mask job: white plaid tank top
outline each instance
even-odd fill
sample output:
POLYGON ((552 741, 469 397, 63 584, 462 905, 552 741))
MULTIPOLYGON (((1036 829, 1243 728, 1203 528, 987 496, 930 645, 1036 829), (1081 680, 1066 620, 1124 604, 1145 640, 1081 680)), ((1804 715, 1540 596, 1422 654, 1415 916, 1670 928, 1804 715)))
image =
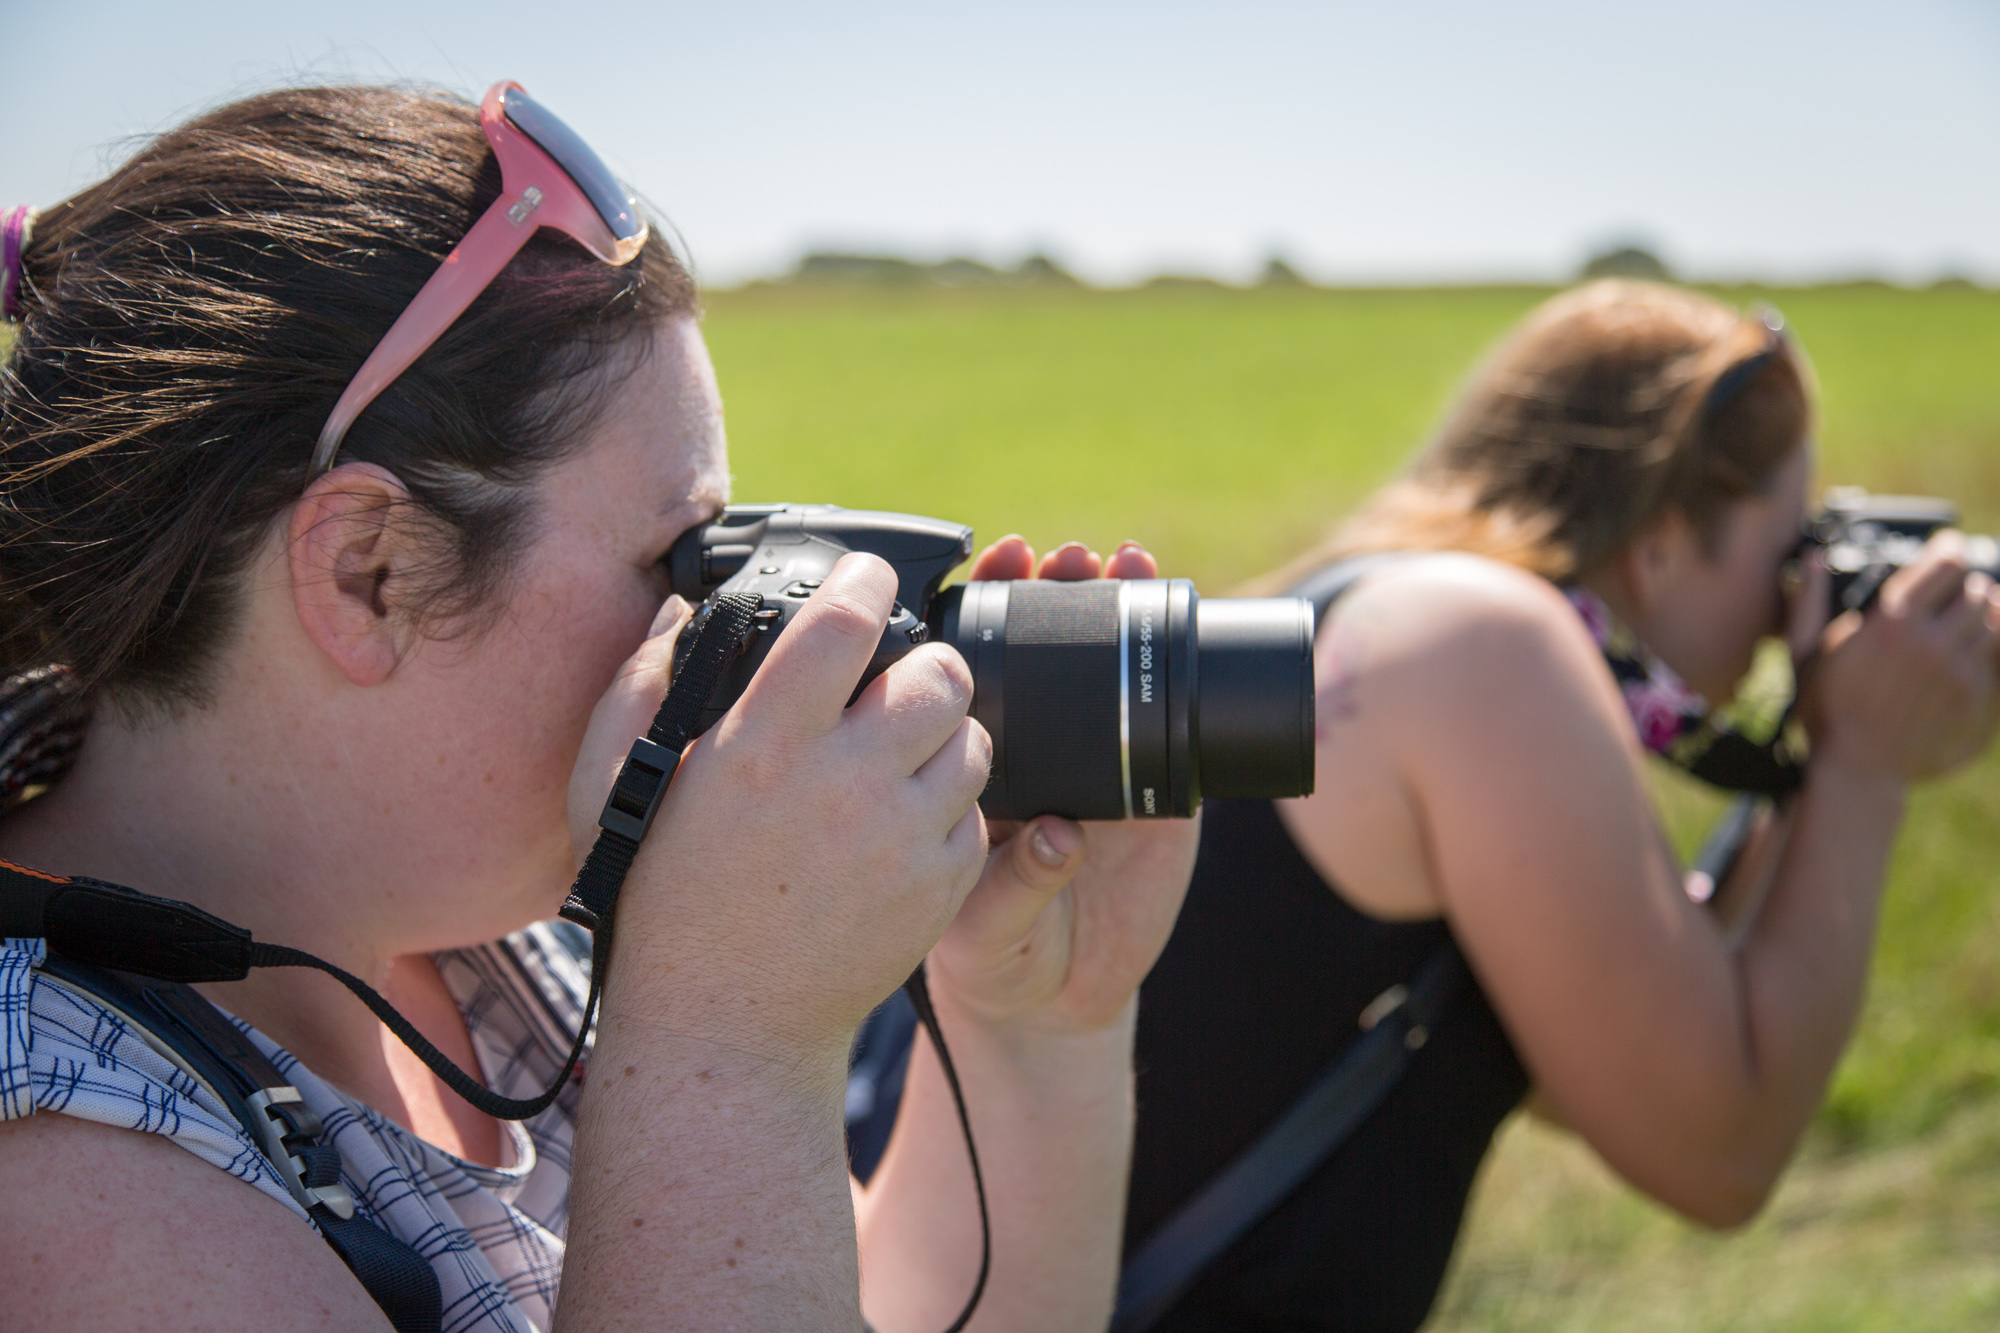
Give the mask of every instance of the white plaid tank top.
MULTIPOLYGON (((256 1030, 237 1023, 321 1118, 343 1161, 341 1179, 363 1213, 428 1259, 441 1282, 444 1333, 529 1333, 549 1326, 564 1252, 573 1126, 579 1090, 574 1081, 545 1113, 521 1124, 501 1122, 511 1165, 495 1169, 450 1156, 333 1088, 256 1030)), ((109 1010, 37 971, 44 955, 43 940, 0 940, 0 1119, 53 1112, 165 1137, 286 1206, 306 1226, 313 1225, 229 1111, 109 1010)), ((570 926, 554 923, 530 928, 497 943, 434 956, 441 976, 461 1008, 487 1085, 504 1097, 538 1094, 562 1067, 581 1016, 588 983, 570 926)))

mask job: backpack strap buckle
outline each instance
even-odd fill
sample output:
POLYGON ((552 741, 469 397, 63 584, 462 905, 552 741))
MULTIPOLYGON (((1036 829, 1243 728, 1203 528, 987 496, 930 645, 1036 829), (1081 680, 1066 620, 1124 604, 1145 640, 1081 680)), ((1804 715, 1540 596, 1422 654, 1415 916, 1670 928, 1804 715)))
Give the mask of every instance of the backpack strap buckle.
POLYGON ((284 1085, 251 1092, 244 1100, 251 1113, 250 1128, 296 1201, 309 1212, 321 1205, 343 1221, 353 1217, 356 1209, 354 1198, 338 1179, 339 1157, 317 1143, 324 1126, 294 1086, 284 1085))

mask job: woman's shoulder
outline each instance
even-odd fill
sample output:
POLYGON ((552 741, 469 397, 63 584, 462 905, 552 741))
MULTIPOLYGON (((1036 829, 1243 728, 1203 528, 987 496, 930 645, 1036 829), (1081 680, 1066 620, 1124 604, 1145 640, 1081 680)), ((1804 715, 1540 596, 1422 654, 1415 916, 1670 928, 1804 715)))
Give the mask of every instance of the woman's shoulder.
POLYGON ((0 1325, 26 1329, 185 1327, 231 1330, 302 1324, 334 1330, 382 1330, 382 1314, 328 1246, 302 1218, 288 1217, 278 1201, 248 1190, 157 1134, 137 1133, 60 1113, 0 1122, 0 1274, 0 1325))
POLYGON ((10 1297, 0 1323, 31 1328, 97 1326, 110 1320, 134 1327, 185 1323, 193 1310, 204 1328, 268 1326, 274 1292, 327 1328, 379 1328, 380 1314, 317 1234, 253 1142, 211 1092, 155 1049, 121 1012, 87 992, 44 974, 42 941, 12 939, 0 942, 0 1196, 0 1289, 10 1297))
POLYGON ((303 1228, 305 1217, 264 1155, 216 1094, 155 1047, 128 1017, 99 997, 45 973, 41 940, 0 940, 0 1016, 6 1023, 0 1063, 0 1121, 20 1120, 39 1114, 90 1122, 165 1139, 295 1212, 303 1228))
POLYGON ((1575 624, 1576 618, 1560 590, 1546 579, 1512 564, 1463 551, 1414 552, 1375 564, 1332 609, 1330 620, 1363 605, 1377 611, 1391 605, 1422 616, 1448 614, 1451 624, 1510 622, 1575 624))
POLYGON ((1431 854, 1428 812, 1439 783, 1518 781, 1548 735, 1585 736, 1612 750, 1622 744, 1616 689, 1577 613, 1554 585, 1517 568, 1468 554, 1428 553, 1382 563, 1333 604, 1316 641, 1317 791, 1281 807, 1286 829, 1318 873, 1362 913, 1386 919, 1429 917, 1445 909, 1431 854))
MULTIPOLYGON (((92 1199, 120 1197, 143 1163, 172 1162, 172 1207, 149 1195, 148 1214, 177 1215, 204 1236, 245 1227, 287 1231, 285 1253, 310 1253, 321 1268, 328 1249, 256 1144, 207 1087, 158 1049, 112 1004, 44 972, 41 940, 0 940, 0 1050, 0 1177, 34 1177, 40 1209, 70 1219, 92 1215, 92 1199), (76 1153, 104 1167, 57 1177, 36 1164, 50 1152, 76 1153), (291 1226, 274 1227, 269 1209, 240 1188, 247 1183, 293 1215, 291 1226)), ((366 1217, 431 1260, 450 1308, 478 1309, 480 1317, 464 1327, 495 1330, 547 1325, 562 1261, 575 1088, 525 1127, 509 1126, 513 1164, 493 1168, 456 1159, 338 1090, 256 1030, 235 1022, 326 1127, 323 1143, 339 1151, 342 1182, 366 1217)), ((486 946, 446 956, 459 973, 457 991, 488 1078, 509 1095, 531 1095, 547 1083, 566 1051, 584 980, 569 940, 541 926, 486 946)), ((354 1285, 336 1260, 332 1275, 354 1285)))
POLYGON ((1402 683, 1416 689, 1450 688, 1454 695, 1495 690, 1565 688, 1603 675, 1600 657, 1578 615, 1562 592, 1547 580, 1512 565, 1467 553, 1439 552, 1388 562, 1370 573, 1329 610, 1320 638, 1322 668, 1330 655, 1352 668, 1371 663, 1380 684, 1402 683))

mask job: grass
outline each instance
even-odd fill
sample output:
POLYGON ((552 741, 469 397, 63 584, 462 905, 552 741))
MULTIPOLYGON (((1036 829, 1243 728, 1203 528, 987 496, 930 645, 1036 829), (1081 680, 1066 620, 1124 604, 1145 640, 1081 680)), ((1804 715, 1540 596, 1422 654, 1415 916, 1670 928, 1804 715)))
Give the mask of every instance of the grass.
POLYGON ((818 500, 937 514, 973 524, 985 540, 1018 529, 1040 547, 1075 537, 1105 550, 1124 537, 1143 538, 1175 569, 1219 589, 1264 569, 1302 545, 1394 468, 1403 445, 1419 436, 1468 359, 1537 299, 1538 292, 1421 293, 1053 292, 825 293, 776 289, 713 298, 707 327, 725 394, 739 498, 818 500))
MULTIPOLYGON (((1496 288, 1410 291, 854 292, 767 289, 712 296, 707 328, 727 401, 739 499, 817 500, 938 514, 975 524, 984 540, 1018 529, 1039 546, 1077 537, 1103 549, 1128 536, 1147 541, 1170 571, 1219 592, 1293 554, 1400 464, 1478 353, 1546 291, 1496 288)), ((1509 1125, 1487 1167, 1434 1325, 1437 1329, 1914 1330, 1991 1327, 2000 1321, 2000 895, 1995 895, 2000 763, 1992 759, 1918 795, 1894 861, 1867 1013, 1798 1163, 1766 1215, 1741 1234, 1721 1238, 1681 1224, 1616 1181, 1572 1138, 1522 1118, 1509 1125)), ((1856 286, 1723 295, 1778 304, 1813 355, 1823 386, 1824 479, 1958 498, 1973 528, 2000 530, 2000 294, 1856 286)), ((1712 796, 1663 775, 1658 792, 1670 828, 1686 847, 1718 807, 1712 796)))

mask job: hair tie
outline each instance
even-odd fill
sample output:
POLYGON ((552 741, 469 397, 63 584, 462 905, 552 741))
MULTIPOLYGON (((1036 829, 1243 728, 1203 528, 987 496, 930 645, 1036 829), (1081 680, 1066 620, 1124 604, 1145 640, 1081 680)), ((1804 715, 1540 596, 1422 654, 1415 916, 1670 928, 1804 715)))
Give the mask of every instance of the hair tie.
POLYGON ((17 206, 0 215, 0 313, 8 321, 18 321, 24 313, 20 300, 25 253, 31 240, 37 211, 27 206, 17 206))

